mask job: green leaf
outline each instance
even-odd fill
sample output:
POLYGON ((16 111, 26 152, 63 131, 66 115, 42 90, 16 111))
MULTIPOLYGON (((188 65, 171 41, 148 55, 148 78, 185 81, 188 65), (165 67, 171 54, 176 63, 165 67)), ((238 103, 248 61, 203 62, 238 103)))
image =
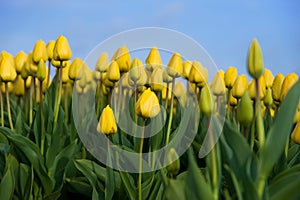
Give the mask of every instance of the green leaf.
POLYGON ((259 169, 260 175, 264 176, 268 176, 272 169, 275 163, 277 162, 284 150, 286 141, 288 137, 292 130, 293 122, 295 113, 299 102, 300 94, 299 92, 300 88, 300 81, 298 81, 290 90, 286 96, 283 102, 281 103, 280 108, 269 131, 264 145, 261 150, 260 154, 260 158, 261 162, 259 169))
POLYGON ((129 174, 122 171, 119 172, 119 173, 122 181, 126 189, 126 191, 128 195, 131 200, 135 200, 137 195, 137 190, 132 186, 134 185, 133 181, 130 181, 129 176, 129 174))
POLYGON ((169 182, 168 186, 166 187, 165 196, 166 194, 166 199, 172 200, 181 199, 179 200, 184 200, 186 199, 184 191, 185 187, 185 180, 176 180, 170 179, 169 182))
POLYGON ((66 181, 70 187, 71 192, 78 193, 82 194, 88 197, 91 197, 92 191, 92 187, 91 185, 85 177, 74 177, 72 178, 67 178, 66 181))
POLYGON ((5 174, 2 180, 1 179, 0 188, 1 199, 4 200, 8 200, 12 199, 14 193, 14 189, 15 185, 13 172, 12 172, 10 168, 9 167, 5 174))

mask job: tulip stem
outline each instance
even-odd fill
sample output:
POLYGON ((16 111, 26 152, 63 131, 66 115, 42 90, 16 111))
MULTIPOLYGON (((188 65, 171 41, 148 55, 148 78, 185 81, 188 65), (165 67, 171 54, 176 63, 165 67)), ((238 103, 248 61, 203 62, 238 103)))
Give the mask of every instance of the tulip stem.
MULTIPOLYGON (((173 115, 174 97, 174 92, 173 94, 175 83, 175 78, 173 78, 172 83, 171 98, 170 113, 168 124, 167 130, 166 141, 166 145, 168 145, 169 141, 170 134, 171 130, 171 127, 173 115)), ((167 103, 167 98, 166 101, 167 103)))
POLYGON ((58 115, 61 98, 62 84, 62 60, 60 66, 58 69, 58 76, 57 83, 59 84, 55 86, 57 87, 56 94, 56 98, 54 110, 54 127, 56 124, 58 119, 58 115))
MULTIPOLYGON (((167 109, 168 105, 168 101, 169 87, 169 82, 167 82, 166 89, 166 96, 165 105, 165 109, 167 109)), ((174 81, 174 78, 173 79, 174 81)), ((172 87, 173 87, 173 86, 172 85, 172 87)))
POLYGON ((5 82, 5 88, 6 96, 7 106, 8 114, 9 122, 11 130, 14 130, 12 119, 10 107, 10 101, 9 97, 8 84, 9 83, 5 82))
MULTIPOLYGON (((218 200, 218 164, 217 159, 216 144, 214 144, 214 133, 210 130, 212 129, 208 129, 209 133, 207 134, 210 136, 211 146, 212 144, 211 156, 212 174, 212 183, 213 193, 214 199, 218 200)), ((208 122, 208 128, 210 123, 210 118, 209 117, 207 124, 208 122)))
POLYGON ((47 83, 46 81, 47 88, 49 86, 50 78, 50 73, 51 65, 51 61, 49 58, 48 63, 48 70, 47 83))
POLYGON ((64 97, 64 102, 65 116, 65 120, 68 125, 69 114, 68 103, 69 88, 68 84, 65 84, 64 87, 65 94, 64 97))
POLYGON ((0 92, 0 96, 1 110, 1 126, 4 127, 4 111, 3 100, 3 96, 1 90, 0 92))
POLYGON ((44 122, 44 111, 43 107, 42 94, 43 96, 42 87, 42 81, 39 81, 40 93, 40 107, 41 123, 41 153, 43 156, 44 152, 44 147, 45 137, 44 122))
POLYGON ((260 91, 259 79, 255 79, 256 91, 256 124, 256 128, 258 139, 259 144, 259 148, 262 148, 264 144, 265 138, 263 119, 261 111, 260 91))
POLYGON ((140 149, 139 151, 140 153, 139 157, 140 155, 139 162, 139 171, 138 184, 139 200, 142 200, 142 162, 143 156, 142 158, 143 152, 143 146, 144 140, 145 124, 145 119, 143 119, 142 126, 142 132, 140 144, 140 149))
POLYGON ((33 82, 34 77, 31 77, 30 90, 29 105, 29 123, 30 127, 31 127, 33 120, 33 93, 34 87, 33 89, 34 85, 34 80, 33 82))

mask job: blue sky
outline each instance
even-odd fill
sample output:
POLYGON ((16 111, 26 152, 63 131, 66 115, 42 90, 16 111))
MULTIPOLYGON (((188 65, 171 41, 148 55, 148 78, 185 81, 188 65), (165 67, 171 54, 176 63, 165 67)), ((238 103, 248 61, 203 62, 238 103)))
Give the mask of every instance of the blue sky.
POLYGON ((97 0, 85 1, 67 0, 63 1, 53 0, 21 0, 0 1, 1 8, 0 17, 1 22, 0 41, 0 50, 5 50, 15 55, 20 50, 27 52, 31 50, 38 39, 43 39, 46 43, 51 39, 55 40, 60 33, 67 37, 72 48, 74 57, 85 58, 94 47, 109 37, 120 32, 130 29, 144 27, 159 27, 173 29, 191 37, 205 48, 219 68, 224 69, 231 65, 236 66, 240 73, 246 73, 246 58, 249 45, 253 38, 257 38, 261 45, 264 54, 265 66, 272 70, 274 74, 281 72, 285 74, 293 72, 300 74, 300 3, 296 0, 281 1, 277 0, 230 0, 224 1, 220 0, 194 1, 161 0, 141 1, 132 0, 128 1, 103 1, 97 0))

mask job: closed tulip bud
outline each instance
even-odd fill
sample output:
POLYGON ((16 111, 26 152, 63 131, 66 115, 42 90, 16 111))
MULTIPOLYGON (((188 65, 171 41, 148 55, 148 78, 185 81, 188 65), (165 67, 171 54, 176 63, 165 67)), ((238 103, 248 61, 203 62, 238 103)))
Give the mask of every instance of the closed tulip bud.
POLYGON ((272 87, 273 81, 274 81, 274 77, 272 73, 269 69, 265 69, 264 72, 264 76, 263 74, 265 81, 267 89, 268 88, 272 87))
POLYGON ((160 111, 160 105, 157 97, 154 92, 153 93, 150 89, 146 89, 139 98, 136 104, 135 111, 137 114, 138 115, 144 118, 152 118, 156 116, 157 116, 160 111))
POLYGON ((241 124, 246 127, 249 126, 252 121, 254 113, 253 111, 253 107, 252 102, 249 95, 247 91, 243 94, 243 95, 241 99, 238 104, 237 111, 237 118, 240 123, 241 124))
POLYGON ((140 68, 143 68, 143 64, 142 61, 137 58, 134 58, 131 63, 129 74, 130 75, 130 79, 135 82, 140 79, 141 75, 141 71, 142 69, 140 68))
POLYGON ((267 88, 265 97, 264 98, 264 102, 265 106, 269 106, 270 107, 273 103, 272 93, 272 89, 271 88, 267 88))
MULTIPOLYGON (((8 86, 8 91, 9 93, 13 92, 14 88, 14 86, 12 82, 7 82, 8 86)), ((1 82, 1 92, 4 93, 6 92, 5 83, 3 82, 1 82)))
POLYGON ((295 127, 291 135, 291 138, 295 143, 300 144, 300 122, 298 122, 295 127))
POLYGON ((213 79, 212 84, 212 90, 214 94, 214 95, 219 96, 224 95, 226 93, 226 89, 224 80, 224 76, 222 75, 222 71, 218 71, 220 72, 217 72, 213 79))
POLYGON ((53 52, 55 44, 55 41, 51 40, 50 40, 47 45, 46 48, 47 50, 48 60, 52 60, 53 56, 53 52))
POLYGON ((229 102, 231 106, 237 106, 237 99, 236 98, 232 96, 232 91, 231 89, 229 96, 230 94, 229 98, 229 102))
POLYGON ((294 73, 291 73, 286 76, 282 85, 280 97, 280 100, 283 101, 283 100, 290 89, 298 80, 298 76, 294 73))
POLYGON ((25 85, 27 89, 30 88, 31 84, 32 76, 28 76, 28 78, 27 78, 25 83, 27 84, 25 85))
MULTIPOLYGON (((166 85, 164 85, 162 91, 162 99, 165 100, 166 100, 167 96, 167 89, 166 85)), ((168 100, 171 100, 171 96, 172 92, 171 87, 172 89, 172 84, 170 84, 168 88, 168 100)))
POLYGON ((45 63, 44 60, 40 60, 38 66, 38 70, 36 76, 37 74, 36 78, 37 76, 38 80, 42 81, 46 78, 46 74, 47 68, 45 63))
MULTIPOLYGON (((263 76, 259 78, 259 95, 260 99, 263 99, 265 97, 266 93, 266 89, 263 76)), ((248 86, 248 91, 251 98, 251 99, 255 100, 256 98, 256 83, 254 79, 253 79, 248 86)))
POLYGON ((65 66, 67 67, 62 68, 62 83, 68 83, 72 81, 69 79, 69 72, 70 66, 70 62, 67 62, 69 63, 65 66))
POLYGON ((46 45, 43 40, 38 40, 35 45, 32 53, 32 58, 34 62, 38 64, 42 59, 45 63, 45 61, 48 60, 47 50, 46 45))
POLYGON ((115 87, 114 86, 114 82, 112 82, 108 79, 107 72, 104 72, 102 75, 102 81, 105 86, 109 88, 115 87))
POLYGON ((127 72, 128 73, 124 73, 122 77, 122 83, 121 81, 122 88, 127 89, 131 89, 131 87, 129 83, 129 73, 127 72))
POLYGON ((97 130, 100 134, 101 133, 108 135, 117 133, 117 126, 115 120, 114 114, 112 109, 111 109, 109 105, 107 105, 103 110, 100 117, 97 128, 97 130))
POLYGON ((206 86, 208 85, 204 86, 201 92, 200 97, 200 108, 202 112, 205 116, 210 117, 213 111, 214 103, 213 97, 211 92, 208 86, 206 86))
POLYGON ((228 68, 224 76, 225 84, 227 88, 231 89, 233 86, 238 76, 238 72, 236 68, 232 66, 228 67, 228 68))
POLYGON ((255 39, 254 39, 251 44, 249 49, 248 56, 248 71, 251 76, 255 79, 258 79, 263 73, 264 69, 264 65, 262 52, 259 44, 257 40, 255 39))
POLYGON ((157 92, 158 91, 162 91, 163 89, 163 72, 162 68, 158 67, 156 67, 153 71, 150 78, 150 82, 151 88, 152 90, 157 92))
POLYGON ((107 73, 107 77, 109 81, 114 82, 115 82, 119 81, 120 77, 120 72, 118 63, 116 61, 112 61, 110 65, 109 66, 107 73))
POLYGON ((12 55, 4 51, 2 51, 1 55, 0 70, 0 75, 1 81, 6 82, 12 82, 16 79, 17 75, 14 64, 14 59, 12 55))
POLYGON ((167 156, 167 163, 169 164, 166 168, 169 174, 170 173, 172 176, 176 176, 178 173, 180 169, 180 162, 179 157, 174 148, 171 148, 168 153, 167 156))
POLYGON ((107 71, 109 65, 109 61, 108 54, 105 52, 103 52, 99 57, 96 64, 95 70, 102 73, 106 71, 107 71))
POLYGON ((15 82, 14 83, 14 88, 13 86, 14 90, 13 91, 16 96, 23 96, 24 94, 24 90, 25 92, 24 87, 24 81, 21 76, 22 75, 18 75, 18 76, 15 82))
POLYGON ((25 63, 27 59, 27 55, 22 51, 20 51, 15 57, 15 66, 17 74, 20 74, 25 63))
POLYGON ((236 99, 240 99, 242 97, 248 86, 248 83, 246 75, 242 74, 243 75, 238 76, 234 84, 232 89, 232 93, 233 97, 238 98, 236 99))
POLYGON ((163 82, 168 83, 172 82, 172 77, 168 75, 166 68, 164 71, 163 69, 163 82))
POLYGON ((182 75, 183 68, 182 59, 179 53, 174 53, 171 58, 168 64, 166 70, 167 68, 167 71, 168 75, 172 77, 172 78, 176 78, 182 75))
POLYGON ((192 66, 189 77, 189 81, 193 83, 195 83, 200 87, 204 87, 206 84, 208 80, 208 72, 206 68, 202 66, 202 64, 200 62, 196 61, 194 61, 192 65, 192 66))
POLYGON ((111 59, 116 61, 119 67, 119 69, 121 73, 126 72, 128 72, 130 68, 130 60, 131 60, 129 52, 126 46, 124 45, 118 49, 113 56, 111 59))
POLYGON ((67 39, 62 35, 60 35, 57 39, 55 43, 55 45, 53 51, 53 59, 58 61, 62 61, 69 60, 72 58, 72 52, 67 39))
POLYGON ((162 62, 159 51, 157 48, 157 47, 154 46, 150 51, 147 58, 146 59, 146 69, 151 72, 156 68, 158 67, 162 68, 162 62))
POLYGON ((282 86, 283 83, 285 78, 283 74, 280 73, 276 75, 273 82, 272 87, 272 96, 274 100, 278 102, 279 101, 280 101, 281 90, 282 86))
POLYGON ((75 58, 72 62, 70 66, 68 74, 70 79, 72 80, 76 80, 80 79, 82 75, 81 70, 84 64, 83 63, 82 59, 80 58, 75 58))
POLYGON ((51 78, 49 77, 49 81, 48 86, 47 84, 47 79, 49 75, 48 70, 48 68, 46 68, 46 72, 45 70, 46 74, 45 78, 42 82, 42 92, 45 93, 47 89, 50 84, 51 78))
POLYGON ((183 83, 181 82, 176 82, 175 84, 174 91, 173 91, 175 96, 178 98, 182 97, 185 93, 185 89, 183 83))
POLYGON ((145 86, 138 86, 138 93, 143 93, 146 89, 147 91, 147 87, 145 86))
POLYGON ((183 66, 183 71, 182 76, 187 79, 189 79, 189 75, 192 67, 192 62, 190 61, 184 61, 183 66))

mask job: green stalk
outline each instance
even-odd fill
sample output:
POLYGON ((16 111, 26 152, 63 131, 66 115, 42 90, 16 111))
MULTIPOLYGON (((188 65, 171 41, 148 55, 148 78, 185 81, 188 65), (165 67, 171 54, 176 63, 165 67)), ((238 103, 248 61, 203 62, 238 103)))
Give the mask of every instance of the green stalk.
POLYGON ((64 102, 65 116, 65 120, 67 124, 68 122, 69 116, 68 101, 69 91, 69 87, 67 83, 64 85, 65 93, 64 102))
POLYGON ((61 60, 61 65, 58 69, 58 77, 57 81, 58 85, 55 86, 57 87, 56 94, 56 99, 54 109, 54 126, 56 125, 58 117, 59 108, 61 100, 62 83, 62 62, 61 60))
MULTIPOLYGON (((165 105, 165 109, 167 109, 168 105, 168 101, 169 87, 169 82, 167 82, 166 89, 166 96, 165 105)), ((174 81, 174 78, 173 79, 174 81)), ((173 86, 172 87, 173 89, 173 86)))
POLYGON ((40 111, 41 117, 41 152, 42 156, 44 154, 44 150, 45 136, 44 120, 44 111, 43 107, 42 94, 43 96, 42 87, 42 81, 39 81, 39 85, 40 89, 39 88, 40 94, 40 107, 41 113, 40 111))
MULTIPOLYGON (((166 141, 166 145, 168 145, 169 141, 170 134, 171 130, 171 127, 173 115, 174 97, 174 92, 173 94, 175 83, 175 78, 173 78, 172 83, 171 98, 170 113, 168 124, 167 130, 166 141)), ((166 102, 168 101, 166 97, 166 102)), ((167 89, 167 93, 168 95, 168 91, 167 89)), ((167 95, 166 96, 167 98, 167 95)))
POLYGON ((142 159, 143 147, 144 139, 145 123, 145 119, 143 119, 142 128, 142 132, 140 145, 140 149, 139 153, 140 151, 139 166, 139 171, 138 184, 139 200, 142 200, 142 159))
POLYGON ((264 144, 265 140, 264 125, 262 113, 261 109, 260 92, 259 80, 257 79, 255 79, 256 83, 256 128, 258 139, 259 144, 259 148, 262 148, 264 144))
POLYGON ((12 119, 10 107, 9 90, 8 92, 8 82, 5 82, 5 88, 6 96, 7 106, 8 114, 9 122, 11 130, 14 130, 12 119))
POLYGON ((47 83, 47 88, 49 86, 50 78, 50 71, 51 65, 51 61, 49 58, 48 63, 48 70, 47 83))
POLYGON ((1 126, 4 127, 4 111, 3 100, 3 96, 1 90, 0 92, 0 96, 1 110, 1 126))
POLYGON ((34 85, 34 77, 32 77, 31 80, 30 89, 29 104, 29 123, 30 127, 31 127, 33 120, 33 93, 34 87, 33 89, 34 85))

